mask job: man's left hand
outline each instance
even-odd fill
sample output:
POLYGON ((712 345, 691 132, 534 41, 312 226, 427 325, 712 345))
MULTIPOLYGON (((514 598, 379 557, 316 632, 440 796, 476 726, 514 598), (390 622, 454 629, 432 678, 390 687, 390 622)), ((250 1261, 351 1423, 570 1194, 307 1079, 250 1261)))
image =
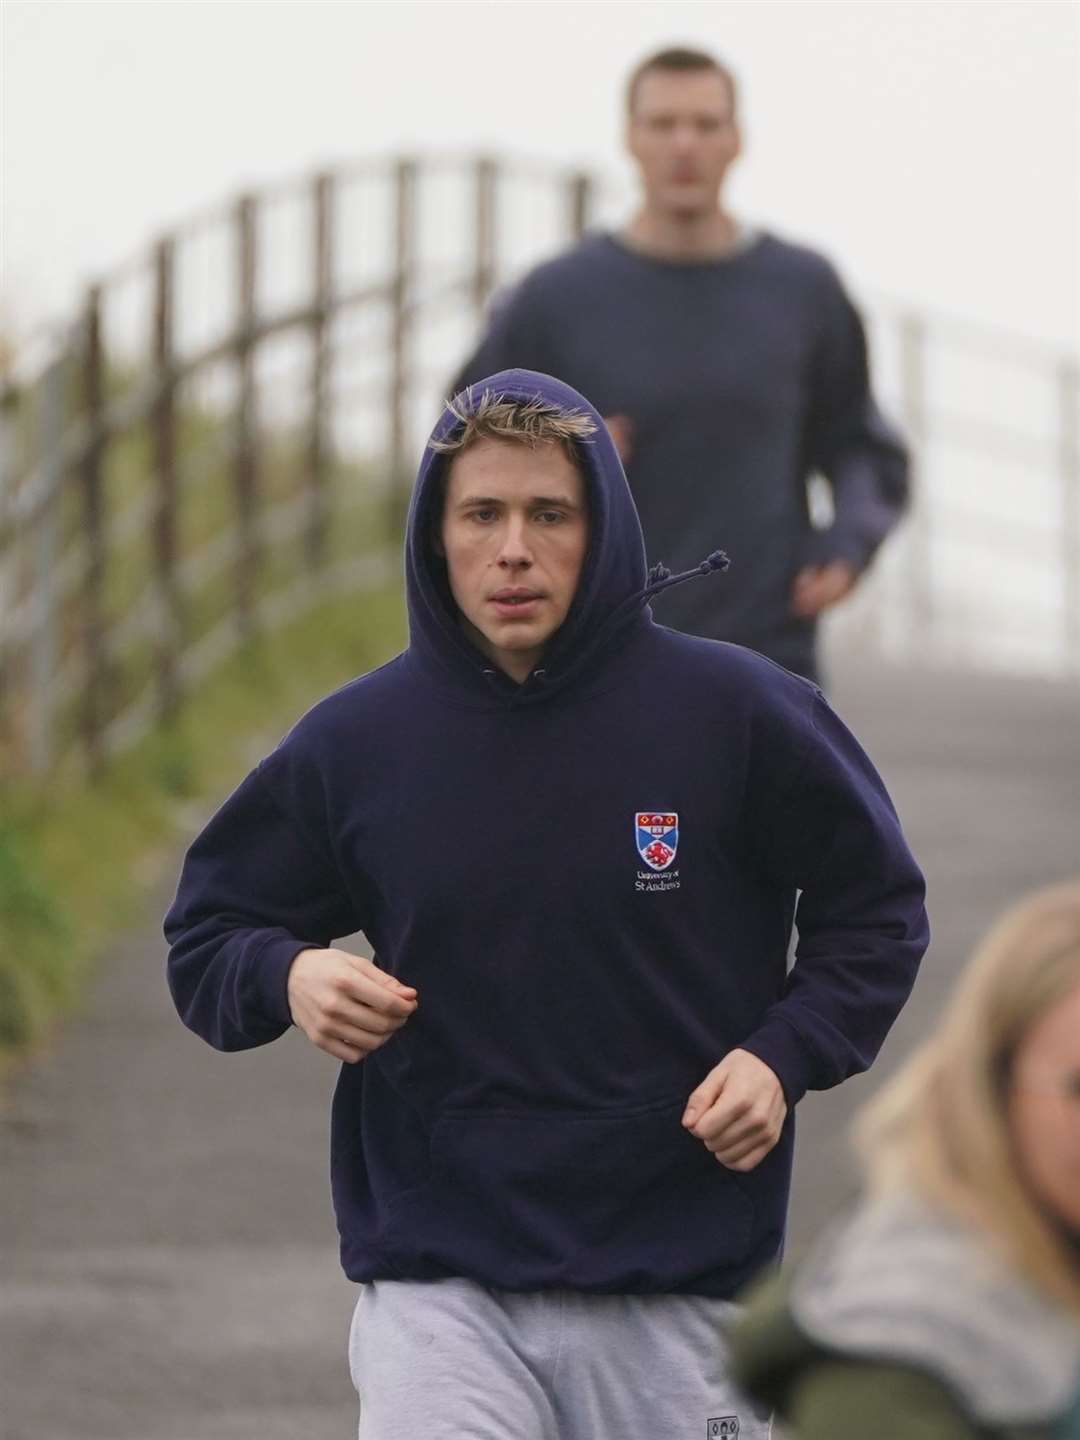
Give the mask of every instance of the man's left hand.
POLYGON ((858 577, 853 566, 842 560, 835 560, 821 566, 806 566, 795 575, 792 592, 792 609, 794 614, 802 618, 812 618, 845 597, 853 588, 858 577))
POLYGON ((770 1067, 748 1051, 734 1049, 710 1072, 689 1098, 682 1122, 726 1168, 741 1172, 753 1170, 777 1144, 787 1112, 787 1106, 779 1080, 770 1067))

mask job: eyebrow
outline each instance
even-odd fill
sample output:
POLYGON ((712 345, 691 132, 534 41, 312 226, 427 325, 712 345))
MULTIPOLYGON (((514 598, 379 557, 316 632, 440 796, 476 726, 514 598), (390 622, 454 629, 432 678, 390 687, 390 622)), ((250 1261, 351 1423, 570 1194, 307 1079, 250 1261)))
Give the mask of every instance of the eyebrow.
MULTIPOLYGON (((558 496, 534 496, 529 499, 529 505, 536 508, 559 507, 571 510, 576 510, 581 508, 566 495, 558 496)), ((463 509, 475 506, 499 506, 505 504, 505 500, 493 497, 471 495, 463 498, 458 503, 456 508, 463 509)))

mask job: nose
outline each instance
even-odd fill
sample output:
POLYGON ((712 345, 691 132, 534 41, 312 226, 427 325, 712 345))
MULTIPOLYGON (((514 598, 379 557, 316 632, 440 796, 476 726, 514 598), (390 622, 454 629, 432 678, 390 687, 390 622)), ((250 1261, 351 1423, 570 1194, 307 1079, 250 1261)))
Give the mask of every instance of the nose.
POLYGON ((500 540, 497 562, 501 568, 515 570, 526 569, 534 562, 527 536, 527 519, 512 515, 508 518, 500 540))

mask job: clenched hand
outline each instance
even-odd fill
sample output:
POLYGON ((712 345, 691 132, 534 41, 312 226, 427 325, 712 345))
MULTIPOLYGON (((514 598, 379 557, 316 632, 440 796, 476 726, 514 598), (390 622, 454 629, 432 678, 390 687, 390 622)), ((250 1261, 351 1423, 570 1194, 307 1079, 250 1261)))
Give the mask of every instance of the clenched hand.
POLYGON ((620 459, 624 465, 628 463, 633 453, 634 441, 634 424, 630 417, 624 414, 616 414, 604 417, 605 424, 610 434, 620 459))
POLYGON ((806 567, 799 571, 793 582, 791 602, 793 614, 803 618, 812 618, 844 598, 853 588, 858 578, 856 570, 845 561, 837 560, 821 566, 806 567))
POLYGON ((290 967, 286 991, 293 1021, 319 1049, 347 1063, 356 1063, 385 1043, 413 1015, 418 1003, 415 988, 404 985, 370 960, 333 948, 301 950, 290 967))
POLYGON ((753 1170, 777 1144, 787 1112, 787 1106, 779 1080, 769 1066, 747 1051, 734 1048, 690 1095, 682 1122, 726 1168, 741 1172, 753 1170))

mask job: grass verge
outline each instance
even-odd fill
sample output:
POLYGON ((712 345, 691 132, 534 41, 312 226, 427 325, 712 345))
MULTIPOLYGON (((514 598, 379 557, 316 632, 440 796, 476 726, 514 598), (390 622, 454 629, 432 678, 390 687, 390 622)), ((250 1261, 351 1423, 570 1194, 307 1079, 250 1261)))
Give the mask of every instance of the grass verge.
POLYGON ((210 811, 311 703, 351 677, 375 667, 402 647, 405 629, 398 582, 386 588, 327 602, 226 663, 192 697, 174 727, 154 733, 114 763, 102 778, 60 788, 11 787, 0 809, 0 1073, 45 1036, 52 1024, 78 1002, 93 964, 112 935, 148 916, 149 899, 159 893, 191 830, 193 818, 210 811))

